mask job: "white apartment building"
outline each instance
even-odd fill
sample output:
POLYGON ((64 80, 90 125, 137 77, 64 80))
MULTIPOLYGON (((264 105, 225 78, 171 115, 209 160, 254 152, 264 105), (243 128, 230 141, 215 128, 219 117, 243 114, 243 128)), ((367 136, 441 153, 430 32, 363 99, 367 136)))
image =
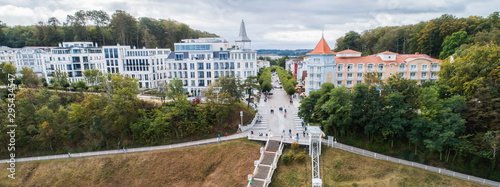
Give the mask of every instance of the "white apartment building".
POLYGON ((175 51, 170 54, 167 60, 167 80, 168 82, 174 78, 178 78, 182 80, 184 84, 184 88, 193 96, 199 96, 203 90, 218 78, 224 76, 239 77, 243 80, 250 76, 256 76, 258 71, 257 60, 257 52, 245 47, 250 46, 251 40, 247 37, 244 23, 242 20, 240 28, 240 34, 238 38, 235 42, 240 46, 233 48, 229 42, 221 38, 184 39, 179 43, 174 43, 175 51))
POLYGON ((84 78, 83 73, 86 69, 98 69, 103 72, 106 68, 103 57, 102 49, 95 45, 91 42, 64 42, 58 46, 60 47, 52 48, 50 53, 46 54, 45 61, 45 76, 48 82, 53 78, 54 73, 58 70, 67 73, 69 82, 76 82, 84 78))
POLYGON ((47 61, 47 54, 49 54, 52 48, 48 47, 23 47, 15 52, 15 57, 16 60, 14 64, 17 72, 20 72, 24 66, 25 68, 32 69, 38 76, 39 77, 44 77, 45 75, 45 64, 47 61))
POLYGON ((148 49, 144 48, 140 49, 132 48, 129 46, 123 46, 119 45, 113 46, 104 46, 103 50, 105 62, 105 68, 102 73, 119 73, 130 76, 138 79, 139 89, 144 89, 155 88, 161 83, 166 83, 166 61, 171 52, 170 49, 148 49))
POLYGON ((83 72, 87 69, 97 69, 104 73, 118 73, 138 79, 139 89, 149 89, 167 84, 176 77, 183 81, 185 90, 194 96, 199 96, 203 90, 218 78, 224 76, 239 77, 243 80, 250 76, 256 76, 258 71, 257 52, 250 49, 251 42, 246 33, 244 22, 242 21, 240 27, 240 32, 235 47, 222 38, 183 39, 180 43, 174 43, 175 53, 168 49, 138 49, 120 45, 99 47, 91 42, 64 42, 57 47, 42 49, 31 47, 25 47, 18 52, 16 66, 18 70, 23 67, 28 67, 44 75, 49 83, 56 70, 68 73, 68 82, 74 82, 84 79, 83 72))
POLYGON ((0 63, 3 62, 12 63, 10 64, 15 65, 16 63, 16 57, 15 52, 16 54, 17 49, 8 47, 6 46, 0 46, 0 63))

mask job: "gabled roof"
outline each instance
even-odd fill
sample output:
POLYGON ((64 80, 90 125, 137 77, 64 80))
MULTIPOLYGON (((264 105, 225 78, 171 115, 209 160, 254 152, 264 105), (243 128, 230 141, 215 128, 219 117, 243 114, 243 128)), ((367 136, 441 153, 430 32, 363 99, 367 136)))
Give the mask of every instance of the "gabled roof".
POLYGON ((358 53, 362 53, 354 50, 349 49, 345 49, 347 50, 344 50, 336 53, 339 54, 349 54, 358 53))
POLYGON ((384 51, 386 52, 377 53, 380 54, 393 54, 397 55, 399 53, 395 53, 390 51, 384 51))
POLYGON ((322 37, 318 44, 316 46, 314 50, 306 54, 335 54, 328 45, 323 37, 322 37))

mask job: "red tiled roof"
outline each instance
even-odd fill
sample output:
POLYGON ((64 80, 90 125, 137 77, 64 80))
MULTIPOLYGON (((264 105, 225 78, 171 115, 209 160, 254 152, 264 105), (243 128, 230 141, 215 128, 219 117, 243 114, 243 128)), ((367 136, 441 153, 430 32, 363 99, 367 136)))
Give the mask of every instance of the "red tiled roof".
POLYGON ((323 37, 322 37, 318 44, 317 45, 314 50, 309 53, 306 54, 334 54, 330 47, 328 45, 323 37))
POLYGON ((365 56, 359 57, 340 57, 336 56, 335 59, 337 64, 357 64, 361 63, 366 65, 371 63, 375 64, 382 63, 388 64, 389 63, 395 63, 398 65, 402 63, 406 63, 416 58, 426 58, 432 61, 433 62, 439 62, 440 60, 432 58, 427 55, 423 54, 404 54, 392 53, 396 55, 396 59, 394 60, 388 61, 384 61, 379 57, 376 55, 365 56))
POLYGON ((399 53, 395 53, 390 51, 384 51, 386 52, 377 53, 380 54, 397 54, 399 53))
POLYGON ((348 49, 346 50, 342 50, 344 51, 337 52, 337 54, 347 54, 358 53, 362 53, 354 50, 348 49))

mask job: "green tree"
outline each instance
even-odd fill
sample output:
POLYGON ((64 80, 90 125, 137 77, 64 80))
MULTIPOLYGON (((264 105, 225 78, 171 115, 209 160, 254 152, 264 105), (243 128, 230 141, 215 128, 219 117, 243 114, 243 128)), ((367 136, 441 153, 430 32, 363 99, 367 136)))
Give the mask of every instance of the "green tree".
POLYGON ((491 43, 487 45, 477 44, 461 51, 458 51, 455 60, 449 59, 444 61, 440 72, 438 73, 441 81, 446 85, 450 87, 452 93, 463 95, 470 98, 479 88, 485 87, 486 82, 492 71, 500 65, 500 47, 495 44, 491 43))
POLYGON ((336 52, 348 49, 356 50, 357 51, 361 51, 362 47, 362 45, 360 41, 360 34, 354 31, 349 31, 349 32, 345 34, 346 35, 336 40, 336 46, 335 50, 336 52))
POLYGON ((255 76, 248 76, 247 78, 242 85, 242 87, 248 95, 247 102, 247 106, 249 109, 250 99, 254 94, 253 95, 253 90, 259 89, 261 87, 257 84, 258 82, 257 77, 255 76))
POLYGON ((179 78, 175 78, 169 83, 168 84, 168 88, 167 97, 174 100, 175 102, 181 100, 185 100, 186 98, 186 92, 184 88, 183 89, 183 84, 182 80, 178 79, 179 78))
POLYGON ((63 88, 69 87, 69 83, 67 79, 68 77, 66 72, 61 72, 60 70, 56 70, 53 75, 53 78, 51 79, 51 83, 57 91, 59 87, 65 87, 63 88))
POLYGON ((2 85, 10 83, 10 81, 8 79, 12 77, 9 77, 9 73, 11 75, 15 75, 16 71, 16 70, 15 66, 9 63, 3 62, 1 62, 0 67, 0 84, 2 84, 2 85))
POLYGON ((22 75, 21 80, 24 85, 31 88, 37 88, 40 83, 40 81, 38 77, 34 72, 33 70, 25 67, 23 67, 23 68, 20 72, 22 75))
POLYGON ((92 90, 97 90, 102 84, 104 80, 104 78, 102 72, 97 69, 87 69, 83 72, 84 78, 84 80, 94 89, 92 90))
POLYGON ((469 43, 469 39, 470 39, 465 31, 459 31, 454 33, 450 36, 447 36, 442 44, 442 50, 439 56, 442 59, 444 59, 453 54, 454 54, 456 49, 463 44, 469 43))

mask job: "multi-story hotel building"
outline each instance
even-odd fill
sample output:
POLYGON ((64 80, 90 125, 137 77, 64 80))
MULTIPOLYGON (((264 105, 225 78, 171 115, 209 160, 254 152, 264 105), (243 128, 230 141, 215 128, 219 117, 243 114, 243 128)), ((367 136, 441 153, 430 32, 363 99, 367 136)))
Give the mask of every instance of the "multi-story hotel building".
POLYGON ((215 81, 217 78, 225 76, 238 77, 244 79, 250 76, 256 76, 258 71, 257 60, 257 52, 246 47, 251 45, 251 40, 247 37, 244 23, 242 20, 240 28, 240 33, 238 38, 235 42, 240 45, 233 48, 229 42, 221 38, 184 39, 179 43, 174 43, 175 51, 170 54, 167 60, 167 73, 168 71, 167 81, 177 78, 182 80, 187 92, 194 96, 200 95, 202 90, 215 81))
POLYGON ((330 82, 338 86, 344 86, 351 89, 355 84, 364 82, 364 78, 368 72, 377 72, 382 80, 384 80, 395 74, 400 74, 402 77, 418 81, 419 84, 429 81, 435 81, 439 79, 437 74, 440 69, 440 65, 441 61, 424 54, 400 54, 387 51, 372 55, 366 56, 361 56, 361 52, 348 49, 336 53, 332 52, 327 43, 322 38, 314 50, 309 53, 310 57, 305 58, 306 64, 308 65, 306 83, 306 94, 308 95, 310 91, 319 90, 321 83, 330 82), (330 69, 334 66, 334 70, 330 69), (327 60, 323 63, 326 58, 327 60))
POLYGON ((48 55, 53 47, 23 47, 15 52, 16 60, 14 64, 18 72, 22 70, 23 66, 34 71, 34 73, 38 75, 38 77, 45 77, 45 72, 46 68, 45 65, 47 62, 48 55))
POLYGON ((102 49, 95 45, 91 42, 64 42, 58 46, 60 47, 52 48, 50 52, 44 56, 45 74, 44 72, 46 78, 49 83, 54 76, 54 73, 58 70, 62 72, 66 72, 68 77, 68 82, 75 82, 84 79, 83 72, 87 69, 97 69, 103 72, 106 68, 103 57, 102 49))
POLYGON ((321 85, 326 82, 330 82, 335 84, 335 75, 334 71, 336 66, 335 56, 331 49, 328 45, 323 37, 322 37, 318 44, 312 52, 308 53, 309 57, 305 59, 307 66, 307 75, 305 83, 305 90, 307 96, 312 91, 319 90, 321 85))
POLYGON ((25 66, 46 77, 49 83, 57 70, 67 73, 69 82, 81 81, 84 77, 83 72, 87 69, 97 69, 104 73, 118 73, 131 76, 138 79, 139 89, 151 89, 167 84, 174 78, 178 78, 183 81, 185 90, 194 96, 200 95, 202 90, 212 83, 218 78, 224 76, 238 77, 244 79, 250 76, 256 76, 258 71, 257 52, 250 49, 251 41, 247 36, 244 22, 242 20, 239 35, 234 46, 222 38, 185 39, 178 43, 174 43, 175 53, 168 49, 149 49, 145 48, 139 49, 126 45, 103 46, 102 48, 91 42, 64 42, 57 47, 46 48, 34 47, 26 47, 18 51, 16 65, 19 72, 25 66))
POLYGON ((12 63, 10 64, 15 65, 16 63, 16 57, 15 52, 16 54, 17 49, 8 47, 6 46, 0 46, 0 64, 1 62, 12 63))
POLYGON ((424 54, 400 54, 388 51, 368 56, 361 56, 361 53, 353 50, 345 50, 337 53, 335 58, 337 63, 336 71, 337 77, 335 85, 343 85, 349 88, 353 87, 355 84, 364 82, 364 75, 371 72, 377 72, 382 80, 385 80, 395 74, 400 74, 402 77, 418 81, 419 84, 429 81, 435 81, 439 79, 437 74, 440 69, 440 60, 428 56, 424 54))

